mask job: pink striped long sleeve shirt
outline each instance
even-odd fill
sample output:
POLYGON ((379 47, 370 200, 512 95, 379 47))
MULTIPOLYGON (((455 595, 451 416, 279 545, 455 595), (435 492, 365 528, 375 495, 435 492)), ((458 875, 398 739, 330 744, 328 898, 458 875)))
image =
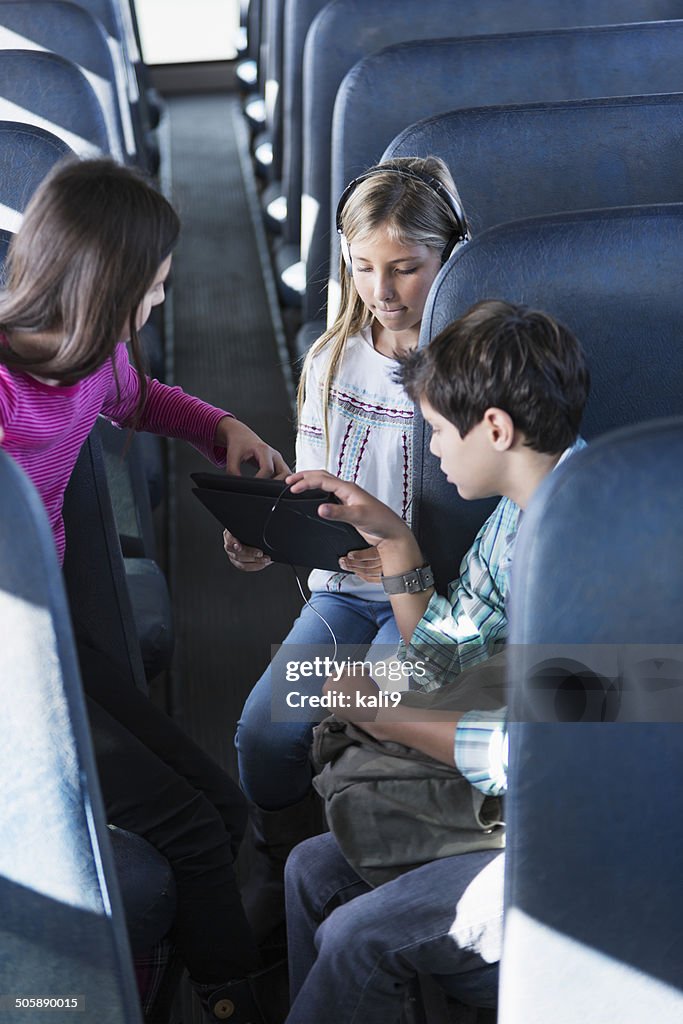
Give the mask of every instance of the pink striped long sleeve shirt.
MULTIPOLYGON (((26 472, 41 495, 54 533, 59 559, 63 561, 65 541, 62 511, 64 493, 82 446, 100 413, 123 428, 130 424, 140 393, 140 381, 136 370, 129 362, 125 344, 118 344, 113 357, 94 373, 74 385, 57 387, 38 380, 26 373, 13 371, 0 365, 0 425, 4 431, 2 446, 26 472)), ((217 466, 225 463, 226 449, 213 444, 217 424, 228 413, 187 394, 180 387, 171 387, 150 379, 147 397, 137 429, 189 441, 217 466)))

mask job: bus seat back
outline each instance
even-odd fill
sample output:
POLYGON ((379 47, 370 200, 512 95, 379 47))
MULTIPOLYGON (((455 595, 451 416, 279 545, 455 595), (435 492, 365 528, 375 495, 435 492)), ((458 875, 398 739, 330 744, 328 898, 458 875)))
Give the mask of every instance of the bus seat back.
POLYGON ((95 92, 100 103, 107 128, 107 148, 117 159, 123 159, 125 145, 123 124, 117 89, 117 71, 103 26, 90 12, 77 4, 60 0, 31 0, 30 4, 21 0, 0 0, 0 46, 4 48, 21 47, 27 49, 47 50, 57 54, 74 64, 84 73, 95 92))
MULTIPOLYGON (((683 319, 683 294, 679 286, 683 243, 683 205, 670 205, 585 211, 510 223, 488 230, 457 251, 441 272, 430 293, 422 322, 420 344, 425 346, 435 335, 476 302, 488 298, 505 299, 547 311, 572 329, 584 347, 591 375, 591 391, 580 432, 588 439, 618 427, 659 417, 683 414, 683 348, 680 344, 680 325, 683 319)), ((429 449, 429 431, 417 414, 414 438, 414 523, 422 545, 442 586, 457 576, 460 559, 495 502, 464 501, 446 481, 429 449)))
POLYGON ((578 1024, 592 1014, 617 1020, 679 1020, 683 1015, 679 940, 683 901, 680 874, 683 821, 675 811, 680 799, 680 723, 683 718, 683 547, 680 542, 680 510, 683 503, 683 418, 640 423, 599 439, 548 477, 531 502, 520 529, 512 572, 510 622, 510 766, 507 801, 506 925, 501 973, 500 1020, 508 1024, 538 1024, 551 1020, 566 1024, 578 1024), (568 652, 582 668, 582 685, 576 685, 577 665, 572 666, 573 700, 568 705, 566 668, 549 683, 549 656, 568 652))
POLYGON ((15 1007, 14 996, 78 996, 87 1014, 112 1024, 140 1021, 138 998, 98 785, 65 595, 50 528, 38 495, 13 460, 0 451, 0 489, 3 513, 0 534, 0 597, 3 641, 0 645, 0 677, 4 680, 0 756, 3 784, 3 838, 0 847, 0 868, 2 955, 0 959, 0 988, 13 999, 2 1011, 8 1022, 19 1021, 34 1011, 15 1007))
MULTIPOLYGON (((0 120, 0 226, 8 232, 16 232, 21 221, 21 216, 37 186, 57 162, 72 151, 63 139, 37 126, 25 123, 0 120)), ((7 244, 2 254, 4 262, 7 244)))
POLYGON ((639 96, 460 110, 429 118, 406 129, 385 151, 384 158, 433 154, 443 157, 453 176, 475 235, 487 228, 513 220, 576 210, 682 201, 683 197, 683 156, 679 142, 683 128, 683 93, 639 96))
POLYGON ((147 687, 133 611, 127 587, 123 558, 113 512, 98 432, 94 429, 82 449, 66 491, 64 506, 64 519, 66 531, 65 580, 77 632, 92 638, 118 667, 123 679, 145 691, 147 687))
POLYGON ((538 102, 551 103, 570 100, 645 93, 667 93, 683 90, 683 69, 680 58, 683 47, 683 20, 464 38, 417 41, 396 45, 364 58, 349 71, 339 89, 335 103, 331 151, 332 205, 327 222, 318 221, 311 241, 310 262, 318 282, 330 251, 330 276, 338 281, 339 247, 334 222, 334 209, 345 184, 378 161, 393 139, 417 121, 459 108, 538 102))
MULTIPOLYGON (((403 0, 399 5, 392 0, 333 0, 317 15, 306 38, 302 76, 302 110, 300 126, 293 124, 293 146, 299 150, 299 178, 287 180, 288 231, 293 231, 290 220, 301 221, 301 259, 307 263, 307 278, 320 284, 304 302, 304 319, 313 319, 318 314, 327 279, 328 248, 322 249, 323 266, 319 266, 309 248, 311 234, 320 218, 320 228, 325 235, 331 220, 330 186, 332 125, 335 97, 346 73, 362 58, 389 45, 406 41, 472 36, 620 22, 683 18, 682 0, 577 0, 570 4, 557 0, 522 0, 513 4, 502 0, 480 0, 475 4, 460 4, 447 0, 403 0)), ((422 80, 406 80, 396 103, 402 105, 406 94, 419 92, 424 88, 422 80)), ((454 85, 454 107, 461 105, 454 85)))
POLYGON ((298 247, 300 232, 300 210, 302 171, 301 120, 302 114, 303 62, 304 47, 307 35, 313 21, 326 4, 327 0, 285 0, 283 47, 283 109, 282 190, 288 202, 293 202, 293 216, 288 215, 283 225, 283 237, 285 242, 298 247))
POLYGON ((42 127, 63 139, 80 156, 92 157, 109 150, 109 139, 105 117, 96 93, 81 70, 58 54, 36 50, 2 49, 0 53, 0 115, 5 119, 24 120, 42 127))

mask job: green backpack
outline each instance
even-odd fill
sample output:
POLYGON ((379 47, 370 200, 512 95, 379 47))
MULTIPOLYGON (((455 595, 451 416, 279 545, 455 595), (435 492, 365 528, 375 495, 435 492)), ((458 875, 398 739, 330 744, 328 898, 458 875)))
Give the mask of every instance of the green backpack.
MULTIPOLYGON (((454 766, 449 766, 403 744, 378 741, 358 727, 329 716, 314 730, 313 759, 319 773, 312 783, 324 801, 328 823, 346 859, 363 879, 375 887, 429 861, 477 850, 502 848, 505 844, 501 797, 486 796, 471 785, 454 766)), ((504 652, 463 671, 456 681, 432 692, 410 691, 402 695, 401 704, 433 710, 489 709, 504 706, 504 652)))

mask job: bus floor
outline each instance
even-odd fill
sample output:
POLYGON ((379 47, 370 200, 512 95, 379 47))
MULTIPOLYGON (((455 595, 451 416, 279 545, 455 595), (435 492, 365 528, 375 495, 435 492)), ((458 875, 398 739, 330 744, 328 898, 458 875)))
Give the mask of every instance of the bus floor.
MULTIPOLYGON (((249 177, 247 141, 237 97, 228 93, 172 97, 168 102, 170 119, 170 192, 183 224, 172 270, 170 380, 184 389, 234 413, 281 453, 291 466, 293 461, 294 427, 289 369, 277 340, 277 309, 272 314, 264 281, 259 235, 254 231, 255 185, 249 177)), ((173 442, 169 456, 168 565, 177 638, 169 702, 171 712, 201 746, 236 778, 237 766, 233 741, 235 725, 246 697, 269 661, 271 646, 284 638, 302 603, 291 567, 275 565, 257 575, 234 571, 224 552, 220 525, 192 496, 189 473, 208 468, 204 458, 187 445, 173 442)))

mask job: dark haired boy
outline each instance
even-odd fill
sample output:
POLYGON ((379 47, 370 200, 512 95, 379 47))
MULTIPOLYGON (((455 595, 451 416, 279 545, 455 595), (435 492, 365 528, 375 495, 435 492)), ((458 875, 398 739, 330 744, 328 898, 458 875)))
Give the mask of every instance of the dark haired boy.
MULTIPOLYGON (((508 574, 519 517, 542 479, 573 451, 585 444, 577 434, 590 383, 581 348, 571 332, 546 314, 498 300, 478 303, 425 347, 401 359, 400 379, 432 428, 431 448, 447 478, 465 499, 504 495, 478 534, 445 598, 435 593, 430 570, 411 531, 394 512, 356 486, 321 471, 299 473, 287 478, 294 492, 320 487, 335 494, 342 505, 322 505, 320 515, 352 523, 381 554, 382 576, 410 660, 425 665, 424 689, 434 689, 456 678, 462 669, 487 658, 495 642, 505 638, 508 574)), ((479 851, 428 863, 371 890, 345 861, 331 834, 308 840, 294 850, 287 867, 287 911, 293 1005, 286 1024, 324 1018, 331 1024, 359 1018, 369 1024, 398 1018, 404 987, 417 971, 458 976, 462 998, 479 1006, 494 1005, 502 916, 502 853, 479 851)), ((350 708, 334 714, 356 722, 377 739, 396 741, 458 768, 470 783, 490 795, 504 792, 507 780, 505 711, 421 714, 418 722, 409 707, 381 708, 373 722, 349 700, 350 708)), ((326 684, 353 697, 362 684, 356 676, 326 684)), ((344 567, 363 570, 361 552, 344 567)))

